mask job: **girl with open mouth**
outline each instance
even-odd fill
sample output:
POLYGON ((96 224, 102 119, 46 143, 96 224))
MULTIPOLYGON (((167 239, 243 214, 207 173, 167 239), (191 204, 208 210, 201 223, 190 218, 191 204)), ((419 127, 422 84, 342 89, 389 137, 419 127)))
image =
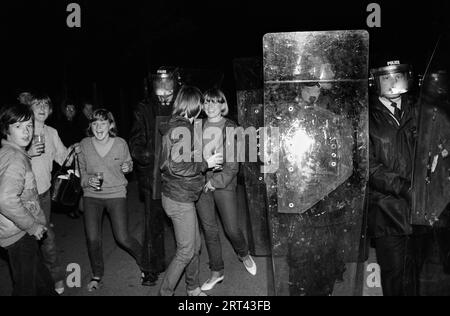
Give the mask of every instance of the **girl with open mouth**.
POLYGON ((117 130, 114 116, 109 110, 99 109, 94 112, 88 132, 90 136, 81 141, 80 167, 81 179, 84 195, 84 216, 85 228, 88 246, 88 250, 93 276, 87 287, 89 292, 96 290, 101 287, 104 270, 102 243, 102 221, 104 208, 108 212, 111 222, 114 235, 119 245, 127 251, 136 261, 142 272, 142 278, 146 277, 147 271, 142 270, 142 245, 128 233, 127 198, 127 181, 125 174, 131 173, 133 169, 133 164, 128 146, 125 140, 117 136, 117 130), (97 175, 103 174, 102 179, 97 175))

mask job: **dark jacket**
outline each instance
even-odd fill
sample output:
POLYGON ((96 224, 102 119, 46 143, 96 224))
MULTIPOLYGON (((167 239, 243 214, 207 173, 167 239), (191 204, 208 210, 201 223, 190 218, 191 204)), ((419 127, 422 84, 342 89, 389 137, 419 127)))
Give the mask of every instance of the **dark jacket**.
POLYGON ((154 148, 155 126, 155 113, 153 107, 147 101, 142 101, 137 106, 133 114, 134 118, 129 141, 130 153, 135 163, 134 166, 138 177, 138 181, 141 188, 146 191, 151 190, 151 175, 153 174, 153 170, 155 155, 154 148))
POLYGON ((160 165, 162 184, 162 194, 171 199, 178 202, 194 202, 198 200, 205 184, 205 177, 204 173, 208 170, 208 164, 203 160, 202 153, 195 155, 193 138, 194 140, 194 126, 186 118, 178 116, 173 116, 167 124, 160 127, 160 133, 163 135, 160 165), (185 132, 190 133, 189 138, 185 140, 177 134, 183 132, 183 128, 185 132), (182 161, 182 154, 190 156, 190 161, 182 161), (202 162, 194 162, 194 156, 200 156, 202 162), (190 152, 186 154, 185 149, 190 150, 190 152), (179 130, 175 131, 176 127, 179 130))
POLYGON ((412 233, 411 218, 411 180, 414 151, 415 116, 413 101, 405 95, 402 99, 402 109, 404 113, 399 126, 391 114, 391 113, 381 102, 377 97, 371 100, 369 115, 370 155, 369 200, 369 234, 373 237, 398 236, 408 235, 412 233))
POLYGON ((74 144, 79 142, 87 136, 86 130, 82 130, 80 127, 77 119, 70 121, 67 118, 63 117, 54 124, 56 130, 57 130, 61 140, 66 147, 68 147, 74 144))
POLYGON ((161 106, 154 94, 150 99, 146 99, 140 102, 136 107, 133 114, 134 118, 130 134, 129 145, 131 155, 135 163, 135 169, 138 179, 140 189, 146 192, 153 192, 153 199, 159 198, 159 188, 153 188, 159 181, 159 169, 154 166, 160 164, 158 160, 159 156, 155 154, 160 152, 160 135, 157 131, 157 116, 170 116, 175 98, 166 106, 161 106))
POLYGON ((75 119, 76 119, 78 127, 81 130, 82 136, 80 140, 87 136, 89 127, 90 127, 90 120, 85 116, 83 112, 80 112, 79 115, 77 115, 75 119))
POLYGON ((227 139, 227 133, 226 129, 230 127, 237 128, 237 124, 230 120, 225 118, 226 122, 223 131, 223 145, 224 143, 223 155, 224 159, 223 170, 219 172, 208 171, 206 177, 206 182, 210 181, 212 186, 216 189, 221 190, 232 191, 236 190, 237 184, 237 176, 239 172, 239 163, 237 160, 237 143, 235 140, 234 144, 232 139, 227 139), (226 149, 234 145, 235 149, 234 150, 234 161, 226 161, 227 153, 226 149))

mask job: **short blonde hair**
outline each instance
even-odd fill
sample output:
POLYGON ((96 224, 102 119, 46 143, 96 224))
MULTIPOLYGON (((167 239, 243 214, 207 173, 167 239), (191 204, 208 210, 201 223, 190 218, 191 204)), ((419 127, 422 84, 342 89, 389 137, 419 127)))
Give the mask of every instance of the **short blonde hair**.
POLYGON ((172 115, 176 115, 181 116, 187 115, 188 118, 192 118, 196 116, 201 112, 202 108, 203 100, 203 96, 201 92, 198 88, 191 86, 186 85, 181 88, 177 95, 176 99, 174 103, 174 107, 172 115))
POLYGON ((112 127, 109 132, 110 137, 117 137, 118 133, 118 131, 115 119, 113 115, 109 110, 105 109, 96 109, 98 110, 94 111, 93 116, 91 120, 87 131, 87 135, 90 137, 94 136, 94 134, 92 130, 92 125, 94 122, 98 120, 103 121, 109 121, 112 127))
POLYGON ((39 93, 35 94, 32 94, 31 97, 30 103, 28 104, 31 108, 36 105, 36 106, 40 105, 44 105, 48 107, 49 109, 49 114, 50 116, 53 112, 53 104, 49 96, 43 93, 39 93))
POLYGON ((204 97, 205 103, 210 102, 217 103, 221 104, 221 110, 222 116, 226 116, 229 112, 229 108, 228 105, 227 100, 223 92, 219 89, 211 89, 207 91, 206 91, 204 95, 204 97))

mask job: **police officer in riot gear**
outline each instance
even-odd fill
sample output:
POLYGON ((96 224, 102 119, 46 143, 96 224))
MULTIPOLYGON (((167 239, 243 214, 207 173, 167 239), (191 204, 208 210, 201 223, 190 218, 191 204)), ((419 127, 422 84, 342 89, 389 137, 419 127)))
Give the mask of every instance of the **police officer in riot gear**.
POLYGON ((411 221, 412 195, 411 177, 413 168, 415 119, 413 101, 408 94, 411 82, 411 75, 410 66, 397 61, 393 61, 382 67, 370 70, 378 93, 370 100, 369 119, 370 149, 369 208, 369 233, 372 238, 376 249, 377 259, 380 266, 383 292, 385 296, 406 296, 415 295, 415 284, 414 267, 412 254, 413 248, 411 236, 413 232, 411 221))
POLYGON ((179 70, 172 67, 160 67, 155 75, 152 75, 147 79, 151 79, 152 89, 143 101, 138 104, 134 112, 134 121, 129 142, 132 157, 135 161, 136 171, 140 189, 145 201, 145 223, 143 247, 143 266, 148 271, 143 276, 142 283, 145 287, 155 285, 160 273, 166 270, 164 237, 165 217, 161 204, 158 161, 159 157, 160 136, 157 132, 158 117, 163 117, 171 115, 176 95, 179 88, 179 70))
POLYGON ((153 90, 156 97, 159 103, 157 108, 158 110, 157 114, 163 116, 172 115, 172 107, 175 100, 177 90, 180 82, 180 78, 179 69, 170 67, 162 67, 158 69, 158 70, 152 81, 153 85, 153 90))

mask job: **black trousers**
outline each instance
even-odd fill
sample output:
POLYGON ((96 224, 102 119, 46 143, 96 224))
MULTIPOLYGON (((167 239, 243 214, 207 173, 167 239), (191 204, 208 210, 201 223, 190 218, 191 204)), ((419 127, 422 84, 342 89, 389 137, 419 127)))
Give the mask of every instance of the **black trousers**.
POLYGON ((384 296, 417 296, 417 279, 415 266, 413 238, 409 236, 390 236, 375 239, 375 245, 378 264, 380 265, 382 286, 384 296))
POLYGON ((142 265, 143 270, 149 272, 160 273, 166 270, 165 254, 164 236, 165 228, 165 214, 162 205, 161 200, 152 200, 151 191, 144 191, 145 203, 145 222, 143 246, 142 265))
POLYGON ((85 210, 84 219, 88 248, 88 252, 91 264, 93 276, 101 278, 104 276, 104 266, 102 240, 102 227, 104 210, 106 209, 110 219, 115 239, 121 247, 125 250, 135 259, 138 266, 142 271, 142 247, 137 240, 129 234, 128 227, 127 202, 125 198, 109 199, 103 199, 84 197, 84 208, 85 210))
POLYGON ((26 234, 24 237, 14 244, 6 248, 8 255, 11 268, 13 281, 14 283, 12 296, 57 296, 57 294, 54 290, 54 282, 47 267, 43 263, 39 248, 38 242, 32 237, 26 234))

